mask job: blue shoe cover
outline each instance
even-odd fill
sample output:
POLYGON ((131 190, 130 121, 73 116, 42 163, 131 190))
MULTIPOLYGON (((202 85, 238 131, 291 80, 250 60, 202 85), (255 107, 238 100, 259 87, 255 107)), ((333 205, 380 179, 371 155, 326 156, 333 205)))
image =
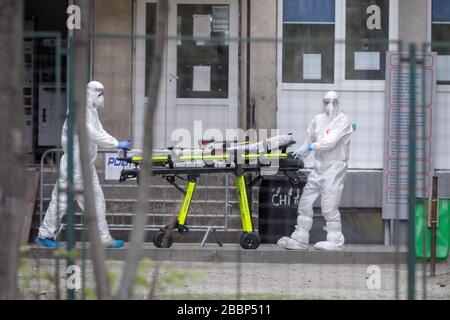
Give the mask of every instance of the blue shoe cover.
POLYGON ((114 240, 106 247, 109 248, 119 248, 123 247, 124 243, 124 241, 122 240, 114 240))
POLYGON ((62 245, 61 243, 56 241, 52 239, 44 238, 39 238, 39 237, 35 239, 35 243, 42 246, 50 248, 62 247, 62 245))

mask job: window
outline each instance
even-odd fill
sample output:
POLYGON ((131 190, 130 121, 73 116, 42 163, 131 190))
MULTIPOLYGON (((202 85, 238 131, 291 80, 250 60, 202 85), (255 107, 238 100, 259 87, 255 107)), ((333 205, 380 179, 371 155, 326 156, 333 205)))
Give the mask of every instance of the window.
POLYGON ((335 0, 283 0, 283 53, 282 78, 284 83, 334 83, 334 48, 335 26, 335 0))
POLYGON ((228 98, 229 56, 229 46, 227 40, 229 36, 229 5, 224 5, 183 4, 177 6, 177 27, 178 33, 183 37, 178 41, 177 50, 177 98, 228 98), (192 37, 200 39, 201 40, 191 40, 192 37))
POLYGON ((389 46, 389 0, 346 0, 346 17, 345 42, 346 46, 345 61, 345 79, 350 80, 385 80, 385 62, 386 52, 389 46))
POLYGON ((450 2, 447 0, 433 0, 432 5, 432 51, 437 52, 437 84, 450 85, 450 2))

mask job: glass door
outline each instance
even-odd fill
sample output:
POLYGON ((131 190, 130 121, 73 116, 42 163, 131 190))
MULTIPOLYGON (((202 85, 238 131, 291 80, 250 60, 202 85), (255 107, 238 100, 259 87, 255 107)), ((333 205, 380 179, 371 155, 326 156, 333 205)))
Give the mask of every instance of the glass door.
MULTIPOLYGON (((178 0, 170 2, 167 33, 168 39, 165 50, 162 75, 154 131, 154 147, 184 146, 197 148, 199 139, 214 136, 216 140, 225 138, 226 130, 237 128, 238 76, 238 10, 238 2, 231 0, 208 1, 202 0, 178 0), (184 136, 180 140, 180 131, 184 136)), ((151 68, 153 41, 138 37, 135 42, 134 87, 134 127, 135 145, 140 147, 142 142, 144 110, 151 98, 147 96, 146 87, 148 72, 151 68)), ((139 35, 154 35, 156 31, 156 2, 148 0, 138 0, 136 6, 136 21, 135 32, 139 35)))
MULTIPOLYGON (((154 44, 154 40, 150 39, 144 39, 143 35, 154 36, 156 32, 156 4, 155 0, 141 0, 136 2, 135 13, 136 18, 135 31, 137 36, 134 44, 135 48, 134 79, 134 113, 133 122, 134 140, 133 142, 135 147, 142 148, 143 136, 143 119, 145 115, 145 111, 152 98, 148 96, 147 87, 151 70, 152 64, 154 44)), ((166 106, 167 102, 166 85, 166 75, 167 71, 166 64, 167 48, 166 46, 164 57, 161 81, 157 106, 155 114, 154 135, 154 146, 158 148, 165 147, 167 134, 166 125, 166 106)))
POLYGON ((178 0, 172 2, 169 15, 169 31, 167 75, 168 79, 167 88, 167 127, 170 134, 168 143, 188 147, 198 147, 197 143, 199 139, 213 137, 217 140, 225 138, 226 130, 236 128, 237 124, 238 50, 238 9, 236 1, 194 1, 178 0), (179 132, 190 133, 190 139, 180 140, 179 132))

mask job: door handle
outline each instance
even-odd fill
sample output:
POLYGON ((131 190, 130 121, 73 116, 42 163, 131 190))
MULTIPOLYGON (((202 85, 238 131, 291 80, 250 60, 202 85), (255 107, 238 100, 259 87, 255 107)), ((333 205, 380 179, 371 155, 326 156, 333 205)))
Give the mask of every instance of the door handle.
POLYGON ((180 78, 178 76, 173 74, 174 73, 169 73, 169 76, 178 80, 180 78))

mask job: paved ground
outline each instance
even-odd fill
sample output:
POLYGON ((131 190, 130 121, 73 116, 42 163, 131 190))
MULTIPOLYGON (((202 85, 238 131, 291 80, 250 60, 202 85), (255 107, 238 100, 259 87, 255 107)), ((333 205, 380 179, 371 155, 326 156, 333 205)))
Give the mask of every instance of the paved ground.
MULTIPOLYGON (((178 261, 201 262, 234 262, 257 263, 284 263, 288 264, 292 263, 333 264, 394 264, 402 262, 406 262, 407 254, 407 248, 403 247, 376 245, 346 245, 343 251, 335 252, 315 250, 311 244, 308 250, 285 250, 276 245, 268 244, 261 245, 255 250, 248 250, 242 249, 238 244, 224 244, 221 248, 219 245, 210 243, 202 247, 198 244, 175 243, 170 248, 164 249, 157 248, 152 244, 147 244, 142 245, 142 257, 146 257, 156 261, 178 261)), ((23 256, 28 257, 53 258, 54 254, 54 250, 35 246, 31 246, 31 250, 23 256)), ((127 243, 123 249, 111 249, 107 250, 107 258, 113 260, 124 260, 127 252, 128 245, 127 243)), ((80 244, 76 248, 81 249, 80 244)), ((90 256, 89 249, 87 255, 90 256)))
MULTIPOLYGON (((346 251, 339 253, 327 253, 311 250, 304 252, 279 250, 274 246, 264 246, 256 250, 245 250, 249 261, 236 260, 240 255, 237 247, 229 246, 222 248, 212 245, 201 247, 197 245, 180 245, 158 251, 161 255, 141 267, 135 299, 148 299, 149 295, 155 299, 339 299, 396 299, 396 283, 398 283, 399 299, 406 299, 407 281, 406 283, 407 269, 405 264, 396 265, 387 262, 383 255, 391 256, 393 248, 384 248, 376 247, 366 248, 359 246, 347 247, 346 251), (195 255, 186 261, 176 261, 182 256, 186 257, 186 251, 195 255), (371 255, 380 258, 381 263, 365 258, 371 255), (210 259, 211 255, 218 257, 228 257, 228 259, 210 259), (270 263, 265 260, 274 255, 270 263), (231 261, 231 251, 235 260, 231 261), (196 258, 204 258, 197 261, 192 261, 196 258), (398 282, 396 275, 398 269, 398 282)), ((55 295, 55 285, 51 278, 55 273, 55 260, 49 259, 51 251, 33 250, 26 255, 20 279, 21 297, 25 299, 53 299, 55 295)), ((450 299, 450 265, 445 262, 437 265, 437 277, 430 278, 427 271, 426 281, 426 295, 428 299, 450 299)), ((119 281, 123 260, 108 260, 108 267, 112 281, 116 286, 119 281)), ((423 264, 417 264, 416 285, 417 298, 423 298, 423 264)), ((87 260, 85 273, 88 298, 92 297, 93 287, 93 276, 91 263, 87 260)), ((116 258, 123 256, 126 250, 115 252, 116 258)), ((65 261, 60 268, 60 275, 65 274, 65 261)), ((61 275, 60 287, 66 283, 61 275)), ((147 247, 148 255, 154 250, 147 247)))

